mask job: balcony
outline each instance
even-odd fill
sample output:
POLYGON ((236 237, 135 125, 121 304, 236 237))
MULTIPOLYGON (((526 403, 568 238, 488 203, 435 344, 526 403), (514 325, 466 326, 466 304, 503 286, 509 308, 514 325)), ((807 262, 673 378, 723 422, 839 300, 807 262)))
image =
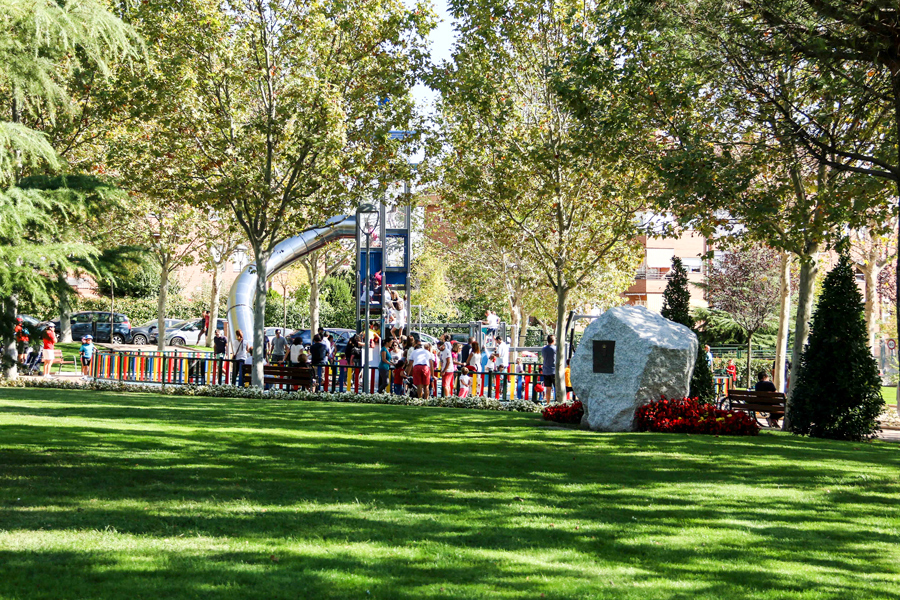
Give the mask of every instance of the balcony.
POLYGON ((640 267, 635 276, 635 280, 660 280, 668 278, 669 269, 652 268, 646 267, 640 267))

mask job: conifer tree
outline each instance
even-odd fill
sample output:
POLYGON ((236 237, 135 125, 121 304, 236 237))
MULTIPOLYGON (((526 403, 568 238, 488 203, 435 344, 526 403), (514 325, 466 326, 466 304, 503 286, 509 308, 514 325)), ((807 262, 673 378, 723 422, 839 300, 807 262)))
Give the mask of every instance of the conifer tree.
MULTIPOLYGON (((671 274, 663 295, 663 306, 661 312, 662 316, 672 321, 686 326, 697 334, 694 320, 690 313, 690 292, 688 286, 687 272, 679 257, 673 257, 671 274)), ((691 380, 689 396, 705 402, 713 402, 715 398, 712 373, 707 362, 706 354, 698 345, 698 353, 691 380)))
POLYGON ((885 405, 881 393, 881 382, 876 362, 869 348, 862 296, 857 286, 848 253, 844 250, 837 265, 825 278, 822 294, 812 318, 810 337, 801 357, 798 375, 788 413, 790 428, 794 433, 833 439, 860 440, 874 437, 878 429, 876 419, 885 405))

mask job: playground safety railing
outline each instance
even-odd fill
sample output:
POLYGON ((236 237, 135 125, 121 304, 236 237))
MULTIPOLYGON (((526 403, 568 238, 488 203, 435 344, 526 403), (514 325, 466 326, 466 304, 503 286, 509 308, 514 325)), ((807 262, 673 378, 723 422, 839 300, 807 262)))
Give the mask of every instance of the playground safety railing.
MULTIPOLYGON (((243 361, 201 356, 180 356, 175 353, 138 353, 124 351, 120 352, 98 352, 92 362, 92 374, 96 379, 132 383, 153 383, 165 385, 250 385, 250 377, 240 377, 240 371, 245 368, 243 361)), ((464 390, 461 381, 462 370, 455 371, 450 386, 452 395, 482 396, 504 401, 515 399, 539 401, 544 397, 541 365, 533 363, 519 365, 520 370, 516 372, 513 364, 505 371, 469 371, 470 383, 464 390)), ((363 366, 326 364, 312 367, 316 369, 319 391, 326 393, 363 393, 363 366)), ((379 378, 387 374, 388 380, 386 391, 394 390, 395 369, 380 370, 376 367, 369 367, 370 389, 374 392, 379 389, 379 378)), ((430 391, 432 396, 444 396, 441 372, 432 373, 430 391)), ((271 383, 266 388, 295 391, 296 386, 271 383)), ((405 394, 411 388, 404 373, 402 377, 405 394)))
POLYGON ((188 352, 172 352, 154 353, 123 351, 96 353, 91 368, 93 377, 104 380, 135 383, 153 383, 179 385, 218 385, 235 383, 237 375, 236 365, 239 361, 213 357, 212 353, 188 352))

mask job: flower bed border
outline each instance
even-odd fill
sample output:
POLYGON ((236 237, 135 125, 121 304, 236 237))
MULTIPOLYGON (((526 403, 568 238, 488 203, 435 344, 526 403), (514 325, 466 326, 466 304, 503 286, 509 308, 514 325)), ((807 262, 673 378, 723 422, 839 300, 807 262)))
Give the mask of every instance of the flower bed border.
POLYGON ((170 386, 147 385, 100 381, 70 381, 20 378, 15 380, 0 379, 0 388, 21 388, 54 389, 113 392, 150 393, 160 395, 226 398, 290 400, 298 401, 393 405, 398 406, 420 406, 533 413, 540 412, 542 407, 530 401, 518 400, 503 402, 492 398, 476 397, 461 398, 457 396, 433 397, 426 400, 389 394, 321 393, 301 391, 291 392, 276 390, 262 390, 254 387, 244 388, 228 385, 198 386, 194 385, 170 386))

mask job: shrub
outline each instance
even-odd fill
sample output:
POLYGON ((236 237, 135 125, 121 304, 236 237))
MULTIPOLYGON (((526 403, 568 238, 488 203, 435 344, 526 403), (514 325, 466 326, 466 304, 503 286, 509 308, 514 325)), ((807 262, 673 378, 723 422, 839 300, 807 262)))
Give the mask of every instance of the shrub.
POLYGON ((697 399, 690 398, 674 399, 667 399, 663 396, 659 401, 652 402, 639 408, 634 417, 639 431, 674 433, 692 433, 722 435, 757 435, 760 429, 758 423, 744 412, 719 409, 713 405, 700 403, 697 399))
POLYGON ((561 423, 572 424, 579 424, 584 414, 583 404, 580 401, 576 401, 570 404, 564 403, 548 406, 542 410, 542 415, 545 420, 561 423))
POLYGON ((877 364, 868 346, 862 296, 857 286, 849 258, 845 250, 841 255, 837 265, 828 273, 823 284, 822 294, 812 318, 809 339, 800 360, 799 370, 787 411, 788 427, 795 433, 834 439, 858 440, 872 438, 878 430, 877 419, 884 406, 877 364))

